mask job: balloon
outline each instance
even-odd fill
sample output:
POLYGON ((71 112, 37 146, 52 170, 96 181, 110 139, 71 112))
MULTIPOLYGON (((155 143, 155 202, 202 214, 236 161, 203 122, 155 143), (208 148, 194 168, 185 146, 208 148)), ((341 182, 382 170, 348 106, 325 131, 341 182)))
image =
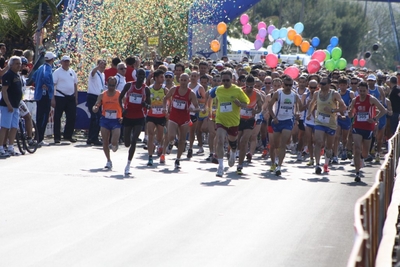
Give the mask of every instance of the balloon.
POLYGON ((294 30, 299 34, 301 34, 303 32, 304 28, 304 27, 303 23, 299 22, 294 25, 294 30))
POLYGON ((240 21, 243 26, 247 24, 249 21, 249 16, 246 14, 242 14, 240 17, 240 21))
POLYGON ((272 54, 273 53, 272 50, 272 45, 268 45, 267 48, 267 50, 268 54, 272 54))
POLYGON ((262 47, 263 43, 261 40, 255 40, 254 45, 255 49, 258 50, 262 47))
POLYGON ((318 60, 320 63, 324 62, 326 55, 324 51, 322 50, 318 50, 314 52, 311 58, 314 59, 318 60))
POLYGON ((358 66, 359 62, 359 61, 356 57, 353 61, 353 65, 356 66, 358 66))
POLYGON ((287 36, 289 40, 293 41, 294 38, 297 33, 294 29, 290 29, 288 32, 287 36))
POLYGON ((291 66, 285 69, 284 74, 286 74, 292 78, 292 79, 296 79, 299 75, 299 69, 293 66, 291 66))
POLYGON ((272 54, 274 53, 269 53, 266 57, 265 59, 268 66, 272 68, 275 68, 277 65, 279 60, 277 56, 278 55, 272 54))
POLYGON ((282 38, 286 38, 287 36, 288 31, 287 30, 286 28, 281 28, 279 32, 279 37, 282 38))
POLYGON ((310 56, 312 56, 312 54, 313 54, 315 50, 314 47, 310 46, 310 47, 306 54, 310 56))
POLYGON ((337 46, 339 42, 339 38, 335 36, 333 36, 330 40, 330 44, 334 47, 336 47, 337 46))
POLYGON ((305 53, 309 50, 310 46, 310 43, 307 41, 303 41, 300 46, 302 52, 305 53))
POLYGON ((216 53, 217 52, 220 50, 220 44, 218 40, 212 40, 210 46, 211 46, 211 50, 216 53))
POLYGON ((272 44, 272 52, 276 54, 280 52, 282 47, 282 45, 278 42, 276 42, 272 44))
POLYGON ((319 71, 321 67, 320 62, 318 60, 314 59, 312 59, 308 64, 307 69, 309 74, 315 73, 319 71))
POLYGON ((271 35, 273 30, 276 28, 274 25, 270 25, 270 27, 269 25, 267 29, 268 33, 269 34, 271 35))
POLYGON ((325 56, 324 62, 325 61, 326 61, 330 59, 331 59, 331 54, 328 50, 324 50, 325 56))
POLYGON ((302 42, 302 36, 300 34, 296 34, 293 40, 293 41, 296 46, 300 46, 300 45, 302 42))
POLYGON ((265 38, 260 37, 258 33, 256 36, 256 40, 261 40, 263 43, 265 40, 265 38))
POLYGON ((325 68, 330 71, 333 71, 335 68, 335 64, 334 60, 330 59, 326 61, 325 64, 325 68))
POLYGON ((346 59, 342 58, 341 58, 338 60, 337 67, 340 71, 341 70, 345 69, 347 65, 347 63, 346 59))
POLYGON ((258 30, 262 29, 260 28, 265 28, 266 30, 267 26, 266 23, 262 21, 258 23, 258 30))
POLYGON ((227 30, 227 26, 225 22, 220 22, 219 24, 218 22, 217 29, 218 33, 221 35, 223 35, 227 30))
POLYGON ((334 49, 333 47, 331 54, 333 59, 336 60, 340 59, 342 55, 342 51, 341 48, 337 47, 335 47, 334 49))
POLYGON ((313 47, 317 47, 320 43, 320 39, 317 37, 313 37, 311 43, 313 47))
POLYGON ((269 34, 268 36, 268 40, 272 43, 274 41, 274 37, 273 39, 272 35, 269 34))
POLYGON ((285 41, 288 45, 292 45, 293 43, 294 42, 288 39, 285 40, 285 41))
POLYGON ((271 34, 274 40, 278 39, 280 35, 280 31, 278 29, 274 29, 271 34))
POLYGON ((334 47, 333 45, 329 44, 327 47, 327 52, 328 50, 330 54, 331 53, 334 47))
POLYGON ((373 48, 373 51, 377 51, 379 49, 379 45, 378 44, 374 44, 372 48, 373 48))
POLYGON ((258 32, 258 35, 263 38, 265 38, 267 36, 267 32, 266 28, 260 28, 258 32))
POLYGON ((252 29, 252 26, 248 23, 242 26, 242 32, 246 35, 250 34, 252 29))
POLYGON ((362 58, 359 62, 359 65, 362 67, 364 67, 366 63, 367 62, 363 59, 362 58))
POLYGON ((281 39, 277 39, 279 40, 274 41, 281 44, 282 47, 283 45, 283 40, 281 39))
POLYGON ((367 59, 371 57, 371 52, 370 51, 366 51, 364 55, 364 59, 365 58, 367 59))

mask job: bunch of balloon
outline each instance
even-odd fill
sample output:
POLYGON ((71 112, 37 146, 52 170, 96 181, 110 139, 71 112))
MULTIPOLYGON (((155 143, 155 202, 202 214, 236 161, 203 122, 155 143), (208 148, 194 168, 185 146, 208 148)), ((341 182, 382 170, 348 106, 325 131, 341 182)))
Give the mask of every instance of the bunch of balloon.
POLYGON ((339 43, 339 38, 337 36, 333 36, 332 38, 331 36, 330 43, 327 47, 327 49, 331 54, 332 52, 332 51, 339 43))
POLYGON ((356 67, 356 66, 360 65, 360 67, 364 67, 366 65, 366 61, 363 59, 357 60, 359 59, 355 58, 352 63, 354 64, 352 65, 356 67))
POLYGON ((337 47, 334 47, 331 52, 331 58, 326 60, 325 63, 325 68, 330 71, 332 71, 336 69, 341 70, 345 69, 347 65, 347 63, 346 59, 342 58, 342 52, 341 48, 337 47))
POLYGON ((240 17, 240 21, 242 25, 242 30, 243 34, 247 35, 251 33, 252 27, 250 23, 249 25, 249 16, 246 14, 242 14, 240 17))
POLYGON ((265 22, 259 22, 258 25, 258 33, 255 40, 254 45, 255 49, 258 50, 262 47, 266 37, 267 37, 268 32, 266 28, 267 28, 267 26, 265 22))

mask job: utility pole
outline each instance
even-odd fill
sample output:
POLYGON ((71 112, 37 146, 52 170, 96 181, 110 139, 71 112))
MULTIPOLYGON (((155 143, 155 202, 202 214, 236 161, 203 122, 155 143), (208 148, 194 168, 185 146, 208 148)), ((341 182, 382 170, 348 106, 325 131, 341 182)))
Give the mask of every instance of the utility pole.
POLYGON ((38 16, 37 27, 35 37, 36 44, 35 47, 35 61, 36 63, 39 57, 39 48, 41 36, 42 26, 42 3, 39 4, 38 16))

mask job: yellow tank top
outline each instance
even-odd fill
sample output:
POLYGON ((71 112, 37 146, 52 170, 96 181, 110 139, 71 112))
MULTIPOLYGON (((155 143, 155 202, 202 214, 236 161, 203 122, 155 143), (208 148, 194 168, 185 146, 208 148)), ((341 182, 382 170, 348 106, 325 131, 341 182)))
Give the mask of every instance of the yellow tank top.
POLYGON ((148 116, 153 117, 165 117, 165 115, 162 110, 163 108, 163 99, 165 95, 163 87, 158 90, 155 90, 152 85, 149 89, 150 89, 151 107, 148 113, 148 116))
POLYGON ((330 89, 329 95, 327 99, 328 100, 322 101, 320 98, 320 91, 317 92, 317 108, 315 120, 315 125, 319 125, 328 127, 335 130, 337 127, 337 117, 336 119, 337 113, 327 112, 324 111, 325 107, 329 107, 329 110, 338 108, 337 107, 336 102, 333 101, 333 96, 334 90, 330 89))

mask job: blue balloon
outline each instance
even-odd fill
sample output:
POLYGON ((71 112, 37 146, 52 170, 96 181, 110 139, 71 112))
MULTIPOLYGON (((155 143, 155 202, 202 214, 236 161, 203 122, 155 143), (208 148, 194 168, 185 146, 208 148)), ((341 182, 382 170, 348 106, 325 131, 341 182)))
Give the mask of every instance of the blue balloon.
POLYGON ((273 30, 271 35, 274 40, 278 39, 280 35, 280 30, 276 29, 273 30))
POLYGON ((312 56, 312 54, 313 54, 315 50, 314 47, 310 46, 309 50, 306 52, 307 55, 312 56))
POLYGON ((292 45, 293 43, 294 42, 288 39, 290 38, 286 38, 285 42, 289 45, 292 45))
POLYGON ((285 28, 281 28, 279 33, 279 37, 282 38, 286 38, 287 36, 288 30, 285 28))
POLYGON ((333 36, 330 40, 330 44, 334 47, 336 47, 337 46, 339 42, 339 38, 335 36, 333 36))
POLYGON ((331 53, 334 47, 332 44, 331 44, 327 46, 327 51, 328 49, 329 53, 331 53))
POLYGON ((304 27, 303 23, 299 22, 294 25, 294 30, 299 34, 301 34, 303 32, 304 28, 304 27))
POLYGON ((272 45, 272 52, 275 54, 279 53, 282 47, 282 45, 280 43, 276 42, 272 45))
POLYGON ((320 43, 320 39, 317 37, 313 37, 311 43, 312 46, 314 47, 318 47, 320 43))

